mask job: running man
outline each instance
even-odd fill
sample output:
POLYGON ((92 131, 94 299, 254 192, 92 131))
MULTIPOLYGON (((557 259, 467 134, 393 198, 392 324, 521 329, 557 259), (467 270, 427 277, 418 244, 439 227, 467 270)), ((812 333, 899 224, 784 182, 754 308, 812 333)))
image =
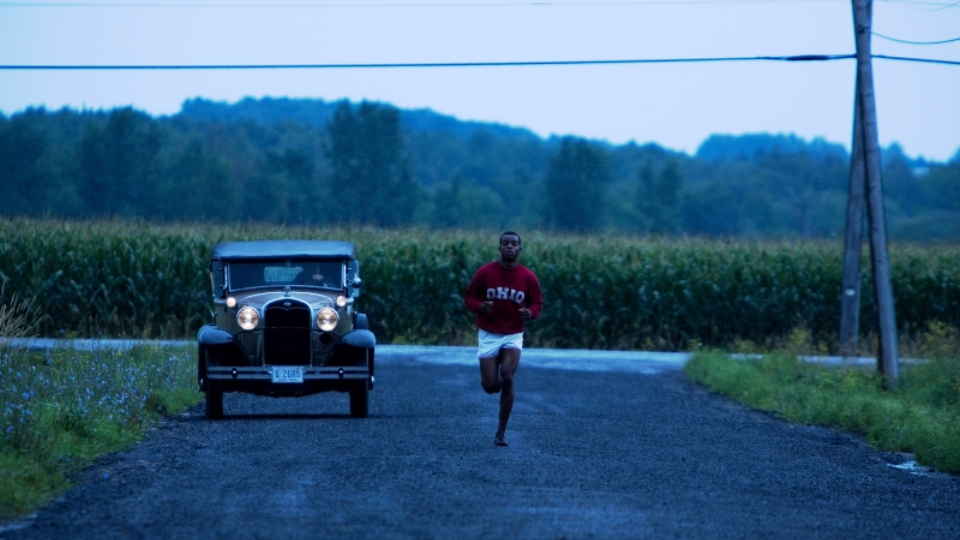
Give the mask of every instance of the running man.
POLYGON ((520 236, 516 233, 509 231, 502 234, 499 241, 500 259, 485 265, 478 269, 463 295, 466 308, 476 315, 479 342, 478 353, 482 387, 489 394, 500 392, 499 424, 493 442, 498 446, 507 446, 505 432, 514 402, 514 379, 519 363, 523 342, 524 323, 535 319, 541 314, 542 296, 538 279, 532 271, 517 262, 522 249, 520 236))

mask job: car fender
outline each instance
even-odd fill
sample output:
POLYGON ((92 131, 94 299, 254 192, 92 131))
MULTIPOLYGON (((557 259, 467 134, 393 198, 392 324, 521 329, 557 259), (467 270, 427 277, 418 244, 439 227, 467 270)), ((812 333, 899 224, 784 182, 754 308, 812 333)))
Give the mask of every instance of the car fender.
POLYGON ((343 335, 342 342, 347 345, 360 348, 375 348, 376 344, 376 340, 375 336, 371 331, 363 329, 357 329, 343 335))
POLYGON ((201 328, 198 333, 198 342, 200 346, 208 346, 225 345, 233 343, 233 335, 226 331, 218 328, 212 325, 208 325, 201 328))

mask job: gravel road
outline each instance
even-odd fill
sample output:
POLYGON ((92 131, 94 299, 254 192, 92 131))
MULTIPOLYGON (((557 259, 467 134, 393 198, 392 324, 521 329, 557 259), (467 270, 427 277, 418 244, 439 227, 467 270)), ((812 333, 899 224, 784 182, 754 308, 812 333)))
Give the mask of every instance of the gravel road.
POLYGON ((517 399, 505 449, 493 446, 498 397, 483 394, 470 349, 383 348, 378 351, 377 389, 371 394, 371 417, 363 420, 349 418, 346 394, 329 394, 286 400, 227 394, 224 421, 207 422, 200 406, 162 423, 132 450, 106 457, 78 476, 76 486, 33 518, 0 531, 3 539, 334 538, 438 539, 509 538, 835 538, 960 539, 960 481, 958 477, 911 469, 902 456, 877 451, 849 436, 821 428, 791 425, 772 416, 736 405, 687 381, 673 359, 631 362, 585 353, 526 351, 517 378, 517 399))

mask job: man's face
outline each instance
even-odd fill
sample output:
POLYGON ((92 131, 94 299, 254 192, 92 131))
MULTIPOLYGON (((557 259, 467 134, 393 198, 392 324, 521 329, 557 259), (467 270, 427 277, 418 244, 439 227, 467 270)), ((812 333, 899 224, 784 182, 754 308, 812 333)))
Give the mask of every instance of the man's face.
POLYGON ((502 259, 507 262, 511 262, 516 261, 522 249, 520 245, 520 241, 518 237, 514 235, 504 235, 500 241, 499 249, 502 259))

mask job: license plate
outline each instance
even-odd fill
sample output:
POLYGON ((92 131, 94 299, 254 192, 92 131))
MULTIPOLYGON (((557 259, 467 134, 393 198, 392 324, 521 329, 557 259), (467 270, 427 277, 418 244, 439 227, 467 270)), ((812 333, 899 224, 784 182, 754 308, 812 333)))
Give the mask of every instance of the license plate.
POLYGON ((303 366, 275 366, 271 368, 272 382, 275 383, 303 383, 303 366))

